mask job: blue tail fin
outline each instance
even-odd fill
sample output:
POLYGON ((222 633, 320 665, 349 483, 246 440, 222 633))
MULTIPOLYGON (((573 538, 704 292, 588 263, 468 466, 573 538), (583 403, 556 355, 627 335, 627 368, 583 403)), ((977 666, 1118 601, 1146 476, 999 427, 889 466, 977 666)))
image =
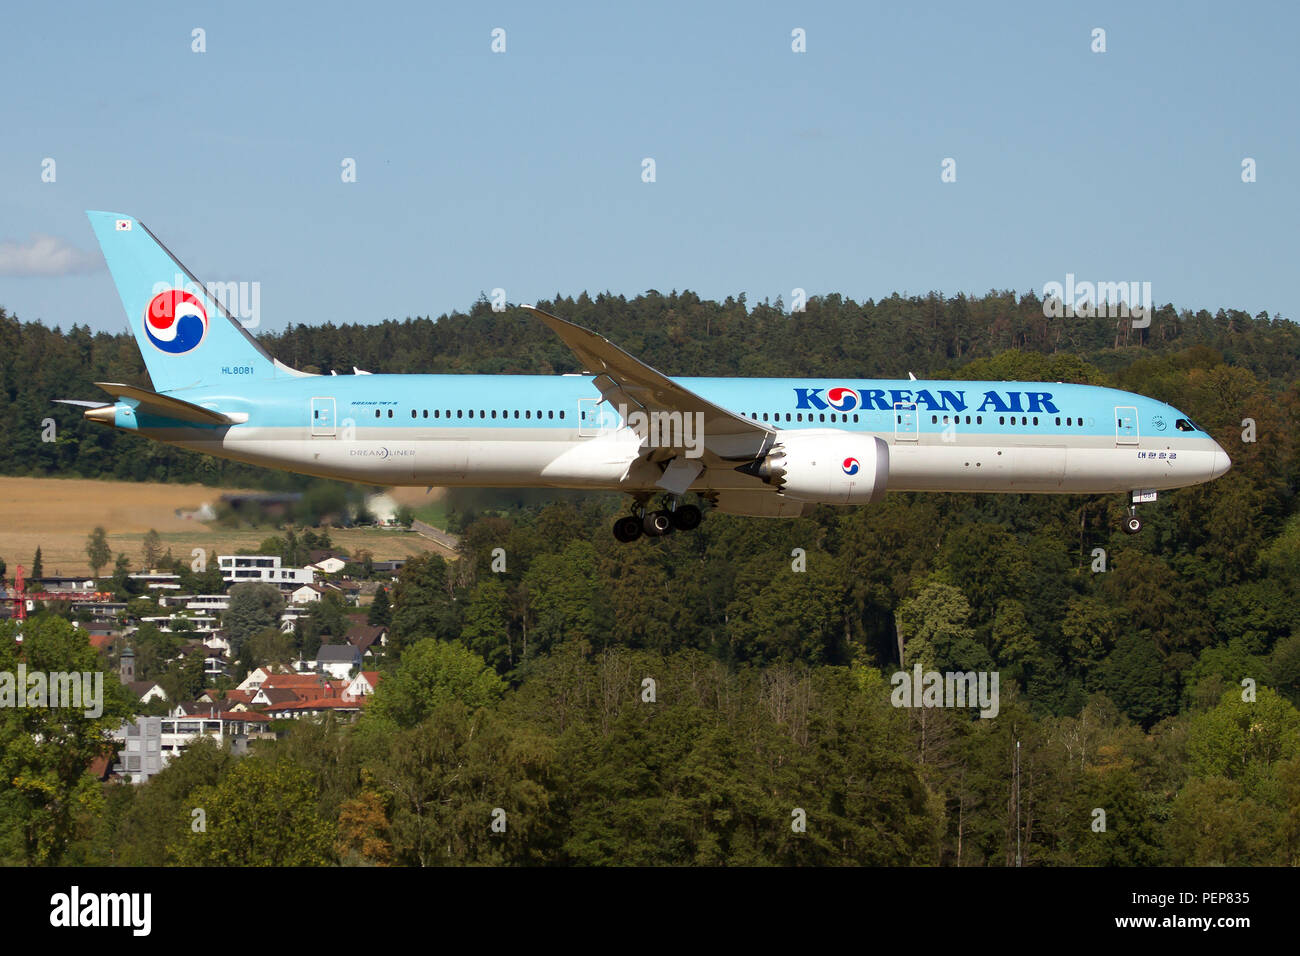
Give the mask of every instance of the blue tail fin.
POLYGON ((195 276, 186 269, 138 219, 118 213, 90 211, 87 213, 118 290, 125 312, 155 389, 161 392, 224 382, 266 379, 294 372, 278 364, 195 276))

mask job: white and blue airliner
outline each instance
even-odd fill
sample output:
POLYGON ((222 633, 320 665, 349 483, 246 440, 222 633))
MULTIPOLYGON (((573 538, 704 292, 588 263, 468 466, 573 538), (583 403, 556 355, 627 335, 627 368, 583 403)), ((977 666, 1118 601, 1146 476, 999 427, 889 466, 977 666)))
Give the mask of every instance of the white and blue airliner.
POLYGON ((118 213, 88 212, 154 388, 97 382, 114 402, 81 402, 86 419, 215 456, 316 476, 381 485, 569 488, 620 491, 631 496, 631 513, 615 522, 614 533, 622 542, 696 527, 702 511, 679 500, 692 491, 726 514, 773 517, 802 516, 819 504, 848 505, 876 502, 886 491, 1130 494, 1126 531, 1141 529, 1135 506, 1164 490, 1208 482, 1229 470, 1230 457, 1203 429, 1168 404, 1116 389, 1057 383, 792 378, 668 378, 593 332, 526 305, 570 347, 586 375, 310 374, 275 360, 138 219, 118 213))

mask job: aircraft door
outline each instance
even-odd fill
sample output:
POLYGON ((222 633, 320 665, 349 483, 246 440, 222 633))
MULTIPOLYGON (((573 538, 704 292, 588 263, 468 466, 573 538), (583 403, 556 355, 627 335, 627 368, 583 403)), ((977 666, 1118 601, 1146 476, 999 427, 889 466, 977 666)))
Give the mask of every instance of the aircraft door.
POLYGON ((602 400, 598 398, 585 398, 578 401, 578 431, 579 437, 586 438, 598 436, 602 432, 604 425, 603 409, 599 406, 602 400))
POLYGON ((336 403, 333 397, 312 397, 311 402, 311 408, 310 433, 312 437, 334 437, 336 426, 336 403))
POLYGON ((915 403, 900 403, 895 404, 894 408, 895 420, 895 442, 918 442, 918 420, 917 407, 915 403))
POLYGON ((1135 445, 1139 443, 1139 437, 1137 411, 1136 407, 1126 406, 1120 406, 1114 408, 1116 424, 1116 445, 1135 445))

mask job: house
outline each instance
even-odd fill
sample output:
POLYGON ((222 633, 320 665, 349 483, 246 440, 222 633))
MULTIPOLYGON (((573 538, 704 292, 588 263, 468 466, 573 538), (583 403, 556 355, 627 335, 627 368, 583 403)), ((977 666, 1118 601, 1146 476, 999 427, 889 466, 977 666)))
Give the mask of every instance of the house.
POLYGON ((262 582, 284 587, 295 586, 313 583, 315 573, 312 568, 285 568, 281 566, 281 557, 277 555, 226 555, 217 557, 223 578, 228 584, 254 582, 262 582))
POLYGON ((312 551, 309 556, 311 563, 307 566, 323 574, 338 574, 343 570, 347 563, 345 559, 334 553, 326 551, 312 551))
POLYGON ((288 669, 281 665, 266 665, 255 668, 247 674, 243 681, 239 684, 237 689, 241 691, 255 691, 261 687, 267 678, 273 675, 286 673, 288 669))
POLYGON ((341 689, 342 685, 331 681, 321 674, 313 672, 304 674, 276 674, 266 680, 263 685, 263 690, 290 690, 301 700, 315 699, 320 697, 337 696, 341 689))
POLYGON ((289 595, 291 603, 300 605, 309 603, 319 601, 326 590, 318 585, 308 583, 300 586, 291 591, 289 595))
POLYGON ((229 656, 231 649, 231 642, 225 637, 218 632, 213 633, 201 638, 202 644, 211 650, 214 649, 220 651, 223 657, 229 656))
POLYGON ((269 713, 277 706, 282 704, 298 702, 300 699, 297 693, 292 688, 270 688, 263 686, 254 695, 251 702, 252 706, 263 710, 269 713))
POLYGON ((286 605, 280 616, 280 632, 285 633, 292 633, 297 622, 307 617, 309 611, 308 607, 291 603, 286 605))
POLYGON ((362 671, 357 674, 347 686, 342 696, 344 700, 366 697, 373 694, 381 679, 379 672, 375 671, 362 671))
POLYGON ((294 700, 306 701, 327 697, 335 697, 341 692, 343 684, 329 681, 322 675, 315 673, 308 674, 274 674, 267 677, 249 701, 250 705, 255 708, 294 700))
POLYGON ((175 573, 159 572, 136 572, 128 575, 128 579, 144 585, 146 589, 161 590, 176 590, 180 589, 179 575, 175 573))
POLYGON ((341 644, 322 644, 316 656, 318 670, 340 680, 347 680, 350 675, 361 666, 361 652, 353 645, 349 643, 341 644))
POLYGON ((222 691, 216 688, 208 688, 198 699, 198 703, 210 703, 220 705, 224 710, 231 711, 249 710, 256 691, 233 688, 222 691))
POLYGON ((299 719, 303 717, 317 717, 328 713, 345 714, 356 714, 360 712, 360 704, 355 700, 350 700, 339 697, 333 698, 322 698, 310 701, 295 701, 266 708, 266 714, 275 719, 299 719))
POLYGON ((126 685, 130 693, 142 703, 146 704, 156 699, 166 701, 167 697, 166 693, 160 685, 154 681, 145 680, 141 681, 131 681, 126 685))
POLYGON ((386 647, 387 643, 388 625, 372 625, 361 623, 357 623, 352 625, 344 635, 347 642, 356 647, 363 657, 372 657, 374 652, 386 647))

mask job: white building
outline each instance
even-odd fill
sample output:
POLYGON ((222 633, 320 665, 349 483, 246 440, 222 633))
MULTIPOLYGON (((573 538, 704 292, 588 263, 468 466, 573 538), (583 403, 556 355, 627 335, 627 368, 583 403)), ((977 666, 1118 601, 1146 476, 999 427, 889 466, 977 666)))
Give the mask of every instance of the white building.
POLYGON ((220 747, 230 742, 232 753, 246 753, 248 740, 274 736, 269 731, 269 719, 261 714, 218 711, 214 705, 208 715, 139 718, 133 723, 124 725, 112 736, 123 744, 113 768, 114 772, 128 776, 133 783, 144 783, 200 736, 212 737, 220 747))
POLYGON ((273 555, 227 555, 217 557, 223 580, 229 583, 264 582, 278 586, 289 587, 313 583, 315 573, 310 566, 302 569, 281 567, 281 557, 273 555))
POLYGON ((290 603, 300 605, 320 601, 323 593, 322 589, 318 586, 310 583, 306 583, 296 588, 290 594, 290 603))

